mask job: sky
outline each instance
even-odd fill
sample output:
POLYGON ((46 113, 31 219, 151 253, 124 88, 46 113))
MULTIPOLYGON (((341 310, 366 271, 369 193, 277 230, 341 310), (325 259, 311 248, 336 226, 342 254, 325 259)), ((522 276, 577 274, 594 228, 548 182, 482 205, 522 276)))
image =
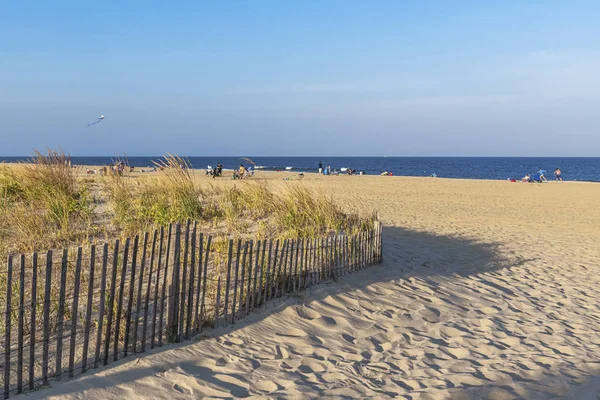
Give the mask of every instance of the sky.
POLYGON ((0 1, 0 155, 29 155, 34 148, 59 147, 73 155, 160 155, 168 152, 183 155, 210 155, 451 156, 600 156, 600 1, 519 0, 455 1, 214 1, 102 1, 0 1), (102 113, 106 120, 88 127, 102 113))

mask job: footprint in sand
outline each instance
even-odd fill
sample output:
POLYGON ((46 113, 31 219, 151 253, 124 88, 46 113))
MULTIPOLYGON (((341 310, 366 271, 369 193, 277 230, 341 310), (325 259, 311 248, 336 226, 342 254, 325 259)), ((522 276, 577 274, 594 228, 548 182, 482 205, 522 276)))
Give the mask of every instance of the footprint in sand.
POLYGON ((334 318, 326 316, 323 316, 321 317, 323 321, 326 325, 331 326, 337 325, 337 321, 334 318))
POLYGON ((230 346, 235 345, 240 346, 244 344, 244 342, 242 339, 234 337, 230 337, 225 339, 224 344, 230 346))
POLYGON ((180 385, 176 384, 174 384, 173 387, 173 389, 185 395, 191 395, 192 393, 189 389, 181 387, 180 385))
POLYGON ((439 323, 440 321, 441 312, 437 309, 432 307, 425 307, 425 309, 421 311, 421 315, 423 320, 430 323, 439 323))
POLYGON ((312 320, 313 320, 318 318, 322 316, 316 311, 306 307, 297 307, 296 310, 297 314, 302 318, 312 320))
POLYGON ((225 356, 220 358, 215 361, 216 366, 222 367, 227 365, 233 361, 233 360, 229 355, 225 355, 225 356))
POLYGON ((337 373, 336 372, 332 373, 326 373, 321 375, 320 377, 324 382, 329 383, 335 383, 342 382, 347 379, 346 376, 341 373, 337 373))
POLYGON ((355 344, 356 342, 356 338, 353 336, 349 334, 345 333, 343 333, 342 336, 343 339, 352 344, 355 344))
POLYGON ((269 381, 258 381, 258 382, 251 384, 250 389, 252 392, 256 392, 262 394, 266 394, 274 392, 278 390, 279 389, 278 385, 273 382, 269 381))
POLYGON ((320 373, 326 371, 327 369, 324 365, 316 361, 308 359, 309 360, 303 360, 301 365, 298 368, 299 371, 306 374, 315 373, 320 373))
POLYGON ((281 332, 277 332, 277 335, 281 336, 290 337, 305 337, 306 333, 303 331, 299 329, 295 328, 291 328, 289 329, 281 332))
POLYGON ((279 345, 277 345, 276 348, 276 354, 275 358, 278 359, 285 359, 289 358, 289 354, 287 350, 283 347, 279 345))

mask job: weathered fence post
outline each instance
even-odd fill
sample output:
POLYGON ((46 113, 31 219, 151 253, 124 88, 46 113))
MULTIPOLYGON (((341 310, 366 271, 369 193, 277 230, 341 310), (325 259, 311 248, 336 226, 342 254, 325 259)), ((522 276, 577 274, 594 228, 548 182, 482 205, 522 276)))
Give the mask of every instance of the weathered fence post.
POLYGON ((142 289, 144 277, 144 273, 146 261, 148 241, 149 234, 145 231, 143 238, 143 245, 138 282, 136 302, 136 306, 134 322, 133 331, 133 340, 132 347, 134 355, 138 350, 138 328, 140 320, 140 314, 142 310, 142 289))
POLYGON ((89 342, 89 335, 91 328, 91 319, 93 296, 95 268, 95 245, 91 245, 90 252, 90 259, 88 279, 88 287, 85 324, 84 331, 83 351, 82 358, 82 373, 86 371, 87 365, 88 352, 89 342))
POLYGON ((207 283, 208 273, 207 273, 212 239, 212 236, 209 236, 207 242, 204 263, 203 275, 202 292, 202 296, 200 310, 200 331, 202 331, 204 318, 205 314, 205 305, 206 289, 207 283))
POLYGON ((128 237, 125 242, 120 280, 119 286, 119 290, 117 304, 117 311, 115 323, 115 335, 113 347, 113 361, 117 361, 119 353, 118 352, 118 348, 120 336, 120 332, 121 320, 123 305, 123 300, 126 277, 127 268, 129 252, 130 240, 128 237))
MULTIPOLYGON (((225 323, 228 324, 228 314, 229 296, 231 273, 232 264, 233 244, 233 239, 230 239, 229 244, 228 251, 227 268, 227 272, 225 285, 225 294, 224 315, 225 323)), ((238 244, 237 251, 238 254, 236 262, 237 263, 236 267, 235 284, 234 290, 233 309, 232 313, 235 314, 235 298, 237 291, 237 270, 239 266, 239 257, 241 242, 241 240, 238 240, 238 244)))
MULTIPOLYGON (((125 327, 124 340, 123 357, 126 357, 128 354, 128 350, 130 339, 130 335, 133 304, 135 292, 135 284, 136 276, 137 260, 139 244, 139 237, 137 234, 134 239, 134 243, 132 257, 132 262, 128 296, 127 308, 125 316, 126 320, 125 327)), ((134 344, 135 347, 135 341, 134 344)))
POLYGON ((94 368, 98 367, 100 359, 100 351, 102 344, 102 332, 104 317, 105 297, 107 274, 108 252, 108 244, 104 244, 103 249, 102 275, 101 278, 100 301, 100 306, 98 314, 98 327, 97 332, 95 353, 94 360, 94 368))
POLYGON ((31 313, 30 338, 29 377, 29 390, 33 390, 34 386, 35 368, 33 367, 35 360, 35 352, 36 330, 36 319, 37 297, 37 274, 38 254, 35 252, 32 259, 32 275, 31 298, 31 313))
POLYGON ((4 377, 4 397, 5 399, 9 397, 10 383, 10 364, 11 358, 10 354, 11 334, 11 315, 12 281, 13 259, 13 255, 8 257, 7 271, 6 294, 5 330, 5 359, 3 367, 4 377))
POLYGON ((18 324, 18 342, 17 373, 17 393, 22 393, 23 379, 22 380, 23 364, 23 351, 24 321, 25 299, 24 295, 25 289, 25 255, 21 254, 20 261, 19 293, 19 301, 18 324))
POLYGON ((62 263, 61 268, 61 273, 60 286, 59 299, 57 331, 56 360, 55 378, 57 381, 61 381, 62 369, 62 361, 63 339, 64 318, 64 314, 66 291, 66 283, 68 264, 68 249, 63 249, 62 263))
POLYGON ((185 317, 187 273, 188 255, 189 248, 190 228, 191 221, 187 220, 185 233, 184 238, 184 252, 182 268, 182 272, 180 276, 180 282, 178 282, 177 300, 181 302, 179 306, 178 321, 178 342, 181 342, 183 339, 183 334, 185 317))
POLYGON ((178 319, 179 303, 178 299, 179 291, 180 261, 180 251, 181 239, 180 224, 175 224, 175 240, 173 256, 173 269, 170 280, 167 316, 167 342, 174 342, 178 341, 178 319))
POLYGON ((73 299, 71 315, 71 326, 69 356, 69 364, 68 377, 73 377, 74 373, 74 363, 76 339, 76 334, 78 315, 79 296, 81 268, 82 268, 82 248, 78 246, 77 253, 77 258, 75 272, 75 279, 73 299))
MULTIPOLYGON (((149 305, 151 285, 154 266, 156 246, 158 231, 155 229, 153 233, 152 243, 148 277, 146 292, 145 297, 144 313, 142 331, 142 338, 141 351, 145 352, 146 347, 147 335, 147 330, 149 309, 149 305)), ((158 275, 157 278, 155 286, 158 286, 158 275)))

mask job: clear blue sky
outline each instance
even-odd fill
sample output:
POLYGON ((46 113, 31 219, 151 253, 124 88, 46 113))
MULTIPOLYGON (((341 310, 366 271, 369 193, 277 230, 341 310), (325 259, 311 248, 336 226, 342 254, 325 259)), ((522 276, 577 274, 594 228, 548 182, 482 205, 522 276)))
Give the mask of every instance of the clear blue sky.
POLYGON ((181 2, 113 1, 1 1, 0 6, 0 155, 25 155, 35 148, 61 146, 73 155, 153 155, 171 152, 187 155, 416 155, 599 156, 600 150, 600 2, 596 1, 326 1, 295 1, 181 2), (107 117, 103 123, 87 128, 101 113, 107 117))

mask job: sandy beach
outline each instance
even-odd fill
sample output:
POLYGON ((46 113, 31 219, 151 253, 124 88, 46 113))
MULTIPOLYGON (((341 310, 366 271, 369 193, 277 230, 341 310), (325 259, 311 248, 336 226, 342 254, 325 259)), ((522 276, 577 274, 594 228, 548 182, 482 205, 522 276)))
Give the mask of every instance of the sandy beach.
MULTIPOLYGON (((46 389, 28 394, 29 398, 117 399, 262 398, 278 398, 535 399, 561 398, 596 399, 600 394, 600 249, 600 206, 600 184, 566 182, 539 184, 404 177, 308 175, 295 183, 332 196, 344 209, 369 213, 377 210, 384 224, 384 264, 316 287, 301 294, 268 304, 236 325, 208 332, 200 340, 157 349, 139 358, 135 356, 46 389)), ((265 179, 269 185, 286 185, 297 174, 259 172, 256 177, 265 179)), ((229 179, 209 180, 214 185, 241 184, 229 179)))

